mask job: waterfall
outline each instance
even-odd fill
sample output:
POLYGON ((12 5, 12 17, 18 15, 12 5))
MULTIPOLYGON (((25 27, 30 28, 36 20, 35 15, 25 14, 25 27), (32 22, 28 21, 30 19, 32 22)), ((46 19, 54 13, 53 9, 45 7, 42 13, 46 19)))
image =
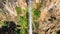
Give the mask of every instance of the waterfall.
POLYGON ((30 0, 28 2, 29 11, 28 9, 29 13, 29 34, 32 34, 32 1, 30 0))

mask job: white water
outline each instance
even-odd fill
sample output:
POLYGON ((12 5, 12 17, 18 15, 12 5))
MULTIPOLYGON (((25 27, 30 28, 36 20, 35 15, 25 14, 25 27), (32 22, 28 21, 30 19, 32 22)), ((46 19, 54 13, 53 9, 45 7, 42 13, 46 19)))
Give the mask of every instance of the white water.
POLYGON ((29 34, 32 34, 32 2, 33 1, 29 0, 28 4, 29 10, 28 9, 29 13, 29 34))

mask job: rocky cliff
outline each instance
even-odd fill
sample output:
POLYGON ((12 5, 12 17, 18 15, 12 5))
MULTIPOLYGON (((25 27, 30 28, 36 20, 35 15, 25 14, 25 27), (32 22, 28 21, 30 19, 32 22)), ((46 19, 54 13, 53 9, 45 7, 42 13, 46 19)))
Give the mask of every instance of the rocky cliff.
MULTIPOLYGON (((38 34, 60 34, 60 0, 32 0, 32 8, 38 9, 41 10, 41 14, 37 21, 38 21, 39 26, 37 30, 38 34), (40 7, 36 7, 38 6, 35 4, 39 3, 43 4, 42 5, 41 9, 40 7)), ((16 8, 15 10, 16 6, 21 7, 23 12, 22 11, 22 15, 24 15, 24 11, 28 6, 28 0, 0 0, 0 21, 2 21, 9 20, 10 22, 10 20, 15 21, 16 21, 17 15, 16 8)))
POLYGON ((43 6, 42 11, 40 17, 41 15, 39 22, 40 20, 40 25, 39 23, 40 27, 39 25, 40 33, 43 34, 60 34, 60 0, 43 0, 42 2, 43 6))

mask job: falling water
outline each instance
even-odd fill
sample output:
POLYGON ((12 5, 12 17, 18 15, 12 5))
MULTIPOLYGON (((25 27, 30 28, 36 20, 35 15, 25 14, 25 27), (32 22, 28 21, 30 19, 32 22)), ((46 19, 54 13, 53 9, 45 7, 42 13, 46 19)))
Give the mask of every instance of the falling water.
POLYGON ((28 1, 29 13, 29 34, 32 34, 32 1, 30 0, 28 1))

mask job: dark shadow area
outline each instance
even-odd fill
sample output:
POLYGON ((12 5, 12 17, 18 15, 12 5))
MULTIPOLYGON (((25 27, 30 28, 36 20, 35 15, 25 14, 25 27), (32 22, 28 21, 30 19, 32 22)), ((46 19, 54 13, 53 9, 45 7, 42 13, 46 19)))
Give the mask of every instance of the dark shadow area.
POLYGON ((56 34, 60 34, 60 30, 56 32, 58 33, 56 34))
POLYGON ((39 34, 37 32, 33 32, 33 34, 39 34))
POLYGON ((56 20, 56 17, 51 16, 51 18, 47 20, 50 21, 56 20))
POLYGON ((30 0, 26 0, 27 5, 28 5, 28 1, 30 0))
MULTIPOLYGON (((16 27, 20 27, 21 26, 17 25, 12 21, 6 21, 4 22, 8 25, 6 26, 2 26, 0 29, 0 34, 16 34, 16 29, 15 31, 16 27)), ((19 28, 18 30, 20 31, 19 28)))

